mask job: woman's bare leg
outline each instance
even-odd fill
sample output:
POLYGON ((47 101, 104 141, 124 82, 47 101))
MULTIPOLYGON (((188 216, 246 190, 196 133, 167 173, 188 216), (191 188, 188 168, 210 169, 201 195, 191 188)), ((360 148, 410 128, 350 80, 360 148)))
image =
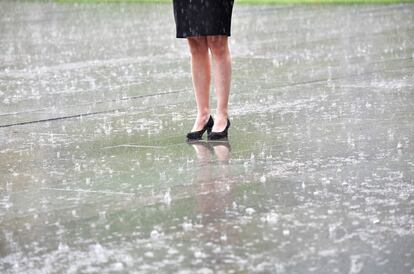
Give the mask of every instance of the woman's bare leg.
POLYGON ((202 129, 207 122, 209 118, 210 113, 209 102, 210 80, 211 79, 210 64, 209 54, 207 41, 207 37, 189 37, 188 40, 189 49, 191 54, 191 69, 196 102, 197 106, 197 117, 193 127, 191 131, 197 131, 202 129))
POLYGON ((228 45, 228 36, 207 36, 207 43, 212 55, 215 92, 217 99, 217 107, 216 111, 215 122, 212 131, 217 132, 223 131, 226 127, 228 115, 228 105, 231 81, 231 57, 228 45))

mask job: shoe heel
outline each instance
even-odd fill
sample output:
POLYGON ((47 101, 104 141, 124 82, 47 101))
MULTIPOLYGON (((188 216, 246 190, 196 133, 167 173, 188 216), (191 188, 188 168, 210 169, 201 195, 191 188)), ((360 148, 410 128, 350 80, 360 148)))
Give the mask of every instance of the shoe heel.
POLYGON ((214 124, 214 120, 212 119, 211 114, 209 118, 209 119, 205 126, 201 130, 193 132, 191 132, 187 133, 187 140, 197 140, 202 139, 202 136, 206 130, 208 134, 212 131, 212 128, 214 124))
POLYGON ((230 126, 230 121, 231 120, 227 119, 227 124, 224 130, 220 132, 210 132, 208 135, 208 140, 212 140, 227 139, 228 137, 228 130, 230 126))

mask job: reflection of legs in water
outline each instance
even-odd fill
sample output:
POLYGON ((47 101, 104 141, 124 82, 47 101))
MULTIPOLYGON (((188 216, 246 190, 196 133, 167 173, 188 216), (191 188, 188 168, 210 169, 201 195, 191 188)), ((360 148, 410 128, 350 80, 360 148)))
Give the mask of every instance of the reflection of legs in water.
POLYGON ((195 185, 195 196, 198 206, 197 210, 201 215, 201 223, 203 228, 200 231, 200 239, 207 242, 211 242, 220 243, 224 241, 240 241, 239 236, 223 221, 226 217, 226 210, 232 207, 233 203, 232 190, 232 182, 230 176, 230 167, 228 163, 230 156, 230 146, 228 142, 219 141, 217 142, 209 142, 200 141, 196 142, 191 142, 197 157, 195 168, 196 168, 195 185), (213 162, 213 152, 217 160, 213 162))
POLYGON ((213 151, 219 163, 228 163, 230 156, 231 147, 229 142, 227 141, 210 142, 196 141, 193 141, 189 142, 193 147, 196 153, 197 158, 200 163, 204 163, 209 162, 212 158, 212 153, 213 151))
POLYGON ((218 161, 222 163, 228 163, 230 156, 230 144, 227 142, 216 142, 218 143, 213 143, 214 154, 216 155, 218 161))
POLYGON ((200 163, 206 163, 210 161, 212 157, 212 154, 211 149, 208 144, 203 142, 199 142, 195 141, 196 142, 191 142, 191 144, 194 149, 196 153, 197 158, 200 163))

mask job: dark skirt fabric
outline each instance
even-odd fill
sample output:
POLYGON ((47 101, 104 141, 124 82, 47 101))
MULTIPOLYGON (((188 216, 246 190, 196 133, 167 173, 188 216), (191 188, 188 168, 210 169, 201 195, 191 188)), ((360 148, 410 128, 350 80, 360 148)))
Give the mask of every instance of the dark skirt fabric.
POLYGON ((231 36, 231 20, 234 0, 173 0, 174 17, 176 25, 176 38, 185 38, 195 36, 222 35, 231 36))

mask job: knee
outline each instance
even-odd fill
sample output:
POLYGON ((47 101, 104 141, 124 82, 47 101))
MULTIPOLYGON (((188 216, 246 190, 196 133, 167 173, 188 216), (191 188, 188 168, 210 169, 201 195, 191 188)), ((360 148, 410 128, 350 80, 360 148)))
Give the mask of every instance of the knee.
POLYGON ((203 55, 208 54, 208 48, 206 39, 200 38, 188 38, 188 42, 190 53, 192 56, 197 55, 203 55))
POLYGON ((213 56, 224 56, 228 54, 228 50, 227 37, 225 36, 208 36, 207 39, 208 46, 213 56))

